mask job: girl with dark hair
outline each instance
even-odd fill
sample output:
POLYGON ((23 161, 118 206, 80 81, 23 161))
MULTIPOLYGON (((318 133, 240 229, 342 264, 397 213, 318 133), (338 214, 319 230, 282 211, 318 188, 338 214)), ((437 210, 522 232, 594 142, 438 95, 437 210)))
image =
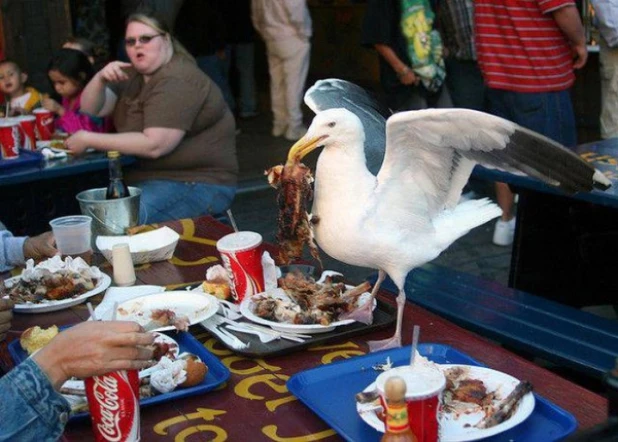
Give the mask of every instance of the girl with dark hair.
POLYGON ((42 100, 42 106, 56 114, 56 129, 71 134, 83 129, 95 132, 108 132, 110 128, 110 123, 107 119, 87 114, 81 111, 81 95, 85 86, 94 75, 94 70, 87 56, 78 50, 72 49, 60 49, 52 58, 48 66, 47 72, 54 89, 62 98, 61 103, 47 97, 42 100))

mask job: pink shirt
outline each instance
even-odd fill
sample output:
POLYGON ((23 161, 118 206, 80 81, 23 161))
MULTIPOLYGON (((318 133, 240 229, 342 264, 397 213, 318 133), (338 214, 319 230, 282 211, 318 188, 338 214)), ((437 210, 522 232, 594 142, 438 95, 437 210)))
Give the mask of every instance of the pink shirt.
POLYGON ((81 112, 81 93, 70 106, 68 98, 62 98, 62 105, 66 111, 62 117, 58 117, 55 122, 56 128, 70 134, 74 133, 80 130, 84 130, 101 133, 110 132, 112 127, 110 118, 93 116, 81 112))

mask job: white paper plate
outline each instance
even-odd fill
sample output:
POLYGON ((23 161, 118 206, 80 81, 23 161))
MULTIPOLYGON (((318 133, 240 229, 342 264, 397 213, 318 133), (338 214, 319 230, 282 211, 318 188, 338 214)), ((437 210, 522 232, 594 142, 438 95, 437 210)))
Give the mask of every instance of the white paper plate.
MULTIPOLYGON (((191 325, 201 322, 208 319, 216 313, 218 309, 218 303, 215 297, 211 295, 198 293, 189 291, 169 291, 131 299, 120 304, 117 309, 116 319, 133 321, 137 322, 141 325, 145 325, 151 321, 151 314, 152 310, 161 309, 168 309, 173 311, 178 315, 184 315, 188 317, 191 325)), ((174 330, 174 326, 158 327, 156 331, 174 330)))
MULTIPOLYGON (((15 304, 13 310, 19 313, 45 313, 65 309, 83 303, 86 299, 102 292, 108 288, 111 283, 111 278, 106 274, 102 273, 95 288, 76 297, 55 301, 51 300, 39 303, 25 303, 15 304)), ((20 275, 6 280, 5 282, 8 288, 12 282, 16 282, 20 279, 20 275)))
MULTIPOLYGON (((462 413, 456 416, 449 413, 442 413, 440 417, 440 442, 459 442, 472 441, 492 436, 512 428, 527 419, 533 411, 535 406, 535 399, 533 393, 528 393, 522 399, 512 417, 503 423, 487 429, 479 429, 474 427, 484 416, 482 412, 466 414, 462 413)), ((468 372, 470 378, 482 380, 485 384, 488 392, 497 391, 500 399, 505 398, 515 387, 520 382, 516 378, 504 373, 484 367, 461 365, 446 365, 439 365, 444 370, 457 367, 465 368, 468 372)), ((371 404, 357 404, 356 407, 360 417, 369 425, 380 432, 384 432, 384 424, 377 416, 375 412, 369 411, 375 407, 371 404)), ((373 391, 377 387, 374 381, 363 391, 373 391)))
MULTIPOLYGON (((251 297, 243 299, 240 305, 240 313, 246 318, 256 323, 268 326, 275 330, 285 332, 293 332, 307 334, 315 334, 329 332, 339 326, 346 325, 356 322, 352 319, 349 319, 333 322, 327 326, 316 324, 290 324, 267 320, 258 316, 253 313, 255 305, 253 299, 262 296, 269 296, 285 300, 289 300, 288 296, 283 289, 279 288, 258 294, 251 297)), ((369 299, 371 293, 367 292, 358 297, 361 305, 369 299)), ((349 289, 354 288, 351 286, 345 286, 349 289)), ((374 299, 374 309, 376 304, 374 299)))

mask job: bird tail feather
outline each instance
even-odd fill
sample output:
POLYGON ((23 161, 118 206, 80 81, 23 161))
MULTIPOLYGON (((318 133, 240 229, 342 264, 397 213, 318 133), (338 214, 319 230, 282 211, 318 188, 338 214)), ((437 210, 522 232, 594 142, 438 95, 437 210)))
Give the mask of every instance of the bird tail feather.
POLYGON ((434 227, 436 231, 436 236, 439 242, 443 244, 445 248, 462 236, 468 233, 471 229, 481 225, 501 215, 503 210, 488 198, 466 201, 457 205, 454 209, 445 211, 438 217, 434 221, 434 227))

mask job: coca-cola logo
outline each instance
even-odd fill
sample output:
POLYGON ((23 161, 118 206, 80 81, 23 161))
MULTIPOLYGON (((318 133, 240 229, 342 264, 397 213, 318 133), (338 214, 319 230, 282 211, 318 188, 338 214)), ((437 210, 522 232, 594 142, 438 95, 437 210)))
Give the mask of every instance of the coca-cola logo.
POLYGON ((101 419, 97 427, 101 434, 109 441, 113 442, 121 440, 122 434, 119 424, 120 418, 119 412, 120 406, 118 391, 118 380, 112 376, 101 376, 94 379, 93 391, 93 395, 100 408, 101 419))
POLYGON ((42 117, 41 120, 41 124, 45 126, 53 124, 53 116, 49 116, 47 117, 42 117))

